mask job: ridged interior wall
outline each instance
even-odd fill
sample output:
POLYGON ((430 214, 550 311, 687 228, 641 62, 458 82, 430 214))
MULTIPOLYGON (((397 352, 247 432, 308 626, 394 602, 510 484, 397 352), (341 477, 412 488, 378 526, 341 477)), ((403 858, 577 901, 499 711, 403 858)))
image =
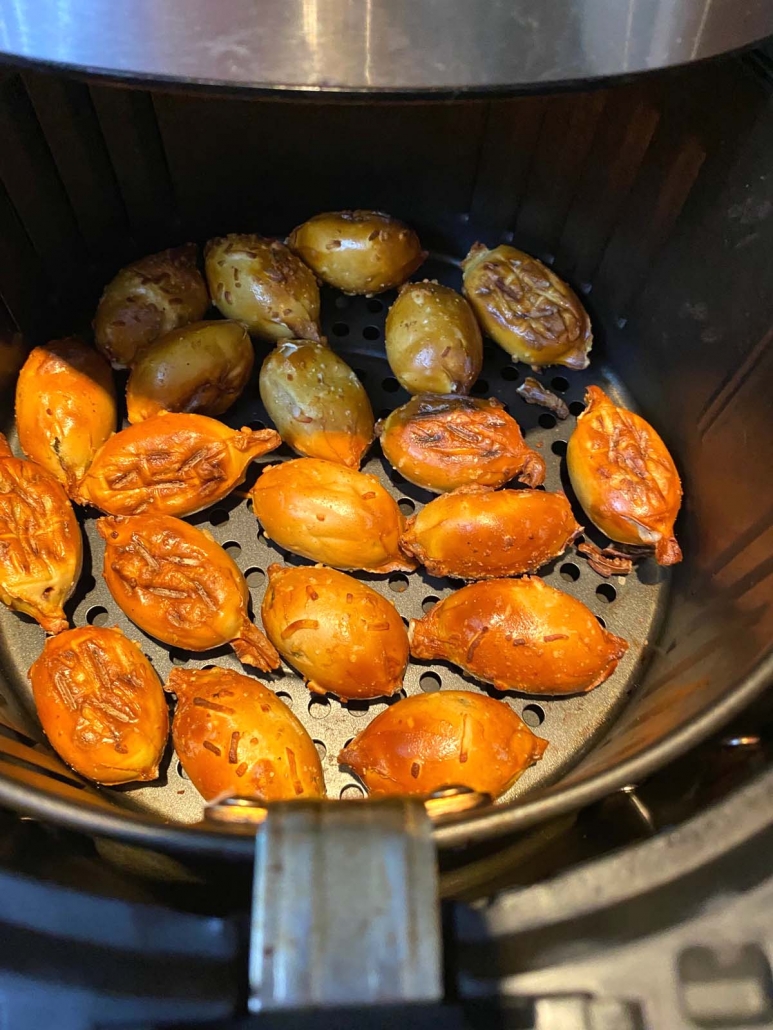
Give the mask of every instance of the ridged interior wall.
MULTIPOLYGON (((317 210, 357 206, 383 208, 415 224, 432 250, 461 257, 473 240, 511 240, 550 263, 581 292, 594 318, 599 350, 605 353, 675 453, 685 478, 686 501, 681 531, 688 560, 676 575, 671 609, 661 640, 648 642, 654 658, 638 698, 605 743, 570 775, 575 781, 632 755, 730 694, 732 686, 762 660, 770 639, 773 514, 771 409, 773 312, 773 186, 770 180, 773 125, 766 71, 748 56, 590 92, 442 104, 276 102, 128 89, 41 74, 5 72, 0 77, 0 384, 9 392, 19 359, 12 335, 20 329, 28 345, 87 327, 102 286, 125 261, 164 246, 236 230, 281 234, 317 210)), ((0 771, 64 788, 71 775, 51 759, 10 737, 0 741, 0 771)), ((12 393, 0 394, 0 412, 10 415, 12 393)), ((7 701, 0 718, 15 725, 7 701)))

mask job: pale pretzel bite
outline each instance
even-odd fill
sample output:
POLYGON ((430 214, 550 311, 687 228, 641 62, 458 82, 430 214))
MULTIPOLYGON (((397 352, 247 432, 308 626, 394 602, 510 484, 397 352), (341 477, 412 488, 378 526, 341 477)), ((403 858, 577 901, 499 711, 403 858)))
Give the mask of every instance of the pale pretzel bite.
POLYGON ((412 657, 425 660, 445 659, 479 679, 501 690, 513 690, 528 694, 562 695, 586 692, 603 683, 614 671, 628 647, 627 642, 604 629, 585 605, 534 576, 520 579, 498 579, 470 584, 444 599, 420 620, 411 620, 409 631, 412 657))
POLYGON ((321 763, 314 743, 300 722, 279 697, 253 678, 222 668, 200 670, 175 668, 171 672, 165 688, 178 697, 172 729, 174 747, 185 772, 204 799, 209 801, 222 796, 240 796, 267 801, 289 800, 324 797, 325 787, 321 763))
POLYGON ((107 361, 92 348, 74 337, 54 341, 32 350, 20 372, 16 389, 15 412, 19 442, 25 454, 55 476, 70 495, 87 470, 100 446, 115 432, 117 419, 116 399, 111 369, 107 361))
POLYGON ((387 357, 393 373, 403 387, 411 393, 467 394, 480 374, 483 360, 483 345, 479 328, 468 302, 455 291, 434 281, 404 284, 387 315, 385 339, 387 357))
POLYGON ((97 348, 118 368, 131 366, 144 349, 159 337, 173 329, 201 319, 209 305, 209 298, 203 278, 196 266, 197 248, 193 243, 144 257, 120 270, 104 290, 94 318, 94 334, 97 348))
POLYGON ((427 257, 415 232, 398 220, 381 212, 364 210, 319 213, 293 230, 288 238, 288 246, 310 267, 320 280, 348 294, 373 295, 401 285, 427 257))
POLYGON ((586 408, 579 417, 567 448, 567 463, 572 486, 583 508, 595 525, 612 540, 627 545, 652 547, 657 561, 662 565, 675 564, 683 558, 674 534, 674 524, 681 505, 682 493, 681 483, 674 461, 662 440, 649 423, 636 414, 616 405, 600 388, 591 385, 586 392, 586 408))
POLYGON ((389 463, 407 480, 432 492, 441 493, 472 485, 500 487, 515 477, 530 487, 542 485, 547 468, 541 456, 527 446, 517 423, 497 400, 425 394, 416 396, 375 425, 383 451, 389 463))
POLYGON ((206 651, 229 642, 242 663, 267 671, 280 665, 279 656, 261 631, 251 623, 248 613, 249 590, 242 574, 231 558, 209 534, 173 517, 160 515, 144 515, 125 517, 107 517, 97 520, 97 528, 105 543, 103 575, 114 600, 129 618, 145 632, 171 646, 192 651, 206 651))
POLYGON ((36 620, 48 634, 60 633, 69 626, 62 606, 72 594, 80 574, 82 561, 82 537, 72 506, 60 483, 39 464, 14 458, 5 437, 0 433, 0 601, 11 609, 27 614, 36 620))
POLYGON ((268 636, 282 656, 306 678, 308 689, 314 693, 331 693, 344 700, 367 699, 395 694, 401 687, 409 655, 407 632, 401 618, 392 604, 369 586, 343 573, 323 567, 284 568, 276 563, 268 568, 268 585, 262 605, 262 620, 268 636))
POLYGON ((463 293, 472 306, 485 333, 517 361, 522 361, 536 368, 547 365, 563 365, 575 369, 587 368, 593 340, 589 317, 575 294, 551 269, 535 258, 508 245, 501 245, 491 250, 476 242, 463 262, 463 293))
POLYGON ((168 711, 161 683, 150 662, 137 646, 117 629, 87 626, 64 632, 46 641, 41 654, 28 671, 37 711, 48 740, 65 762, 82 775, 100 784, 111 785, 156 779, 169 732, 168 711))
POLYGON ((404 519, 394 499, 374 476, 347 468, 332 462, 311 458, 300 458, 265 468, 250 493, 254 512, 269 539, 281 547, 314 561, 345 570, 362 570, 379 573, 414 570, 416 564, 400 551, 399 541, 404 525, 404 519))
POLYGON ((134 363, 126 388, 127 412, 129 423, 136 423, 164 412, 186 412, 215 416, 225 412, 241 394, 251 374, 254 358, 252 342, 244 326, 234 321, 219 320, 193 323, 165 334, 148 347, 134 363))
POLYGON ((225 497, 243 480, 250 462, 278 447, 282 440, 274 430, 235 430, 216 420, 197 414, 161 414, 129 427, 114 435, 98 452, 74 495, 78 503, 92 505, 111 515, 160 514, 189 515, 208 507, 225 497))
POLYGON ((319 316, 320 306, 319 289, 313 272, 280 241, 253 234, 232 234, 225 237, 210 240, 205 247, 205 270, 213 301, 224 317, 242 322, 251 333, 263 339, 274 341, 294 338, 320 340, 319 316))
POLYGON ((360 778, 372 796, 397 795, 428 795, 444 787, 463 786, 496 798, 506 792, 525 770, 541 758, 548 742, 535 736, 507 704, 478 693, 442 690, 431 694, 413 695, 392 705, 380 714, 342 750, 338 757, 339 764, 349 768, 360 778))
POLYGON ((351 368, 325 344, 306 341, 288 341, 279 344, 264 360, 260 374, 260 395, 267 412, 279 431, 283 441, 301 455, 333 461, 357 469, 372 440, 374 433, 374 419, 370 402, 363 386, 351 368))

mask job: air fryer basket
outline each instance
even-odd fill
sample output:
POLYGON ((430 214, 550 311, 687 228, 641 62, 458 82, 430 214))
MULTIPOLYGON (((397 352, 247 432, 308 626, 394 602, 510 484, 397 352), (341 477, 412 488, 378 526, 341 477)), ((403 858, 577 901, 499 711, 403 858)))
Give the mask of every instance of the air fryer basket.
MULTIPOLYGON (((546 369, 541 379, 566 397, 573 415, 563 424, 514 393, 526 372, 488 342, 484 370, 474 393, 500 397, 548 462, 547 489, 568 488, 562 456, 587 384, 596 382, 650 419, 665 438, 682 472, 686 501, 677 529, 686 560, 668 575, 648 559, 627 579, 602 580, 572 551, 544 570, 548 581, 580 598, 632 647, 613 678, 586 696, 549 701, 512 695, 506 699, 552 746, 500 804, 442 822, 435 831, 440 844, 454 844, 532 824, 631 782, 708 734, 768 683, 770 512, 770 298, 765 275, 771 257, 773 192, 766 178, 771 122, 766 71, 747 57, 592 93, 450 104, 321 105, 142 92, 11 71, 0 82, 0 297, 5 336, 0 428, 11 431, 13 381, 18 363, 17 328, 29 344, 77 331, 86 332, 101 287, 122 263, 154 249, 235 230, 280 235, 315 211, 348 207, 380 207, 413 223, 433 256, 418 274, 459 286, 458 263, 474 240, 513 242, 553 265, 580 292, 592 315, 596 342, 587 372, 546 369)), ((172 848, 247 855, 249 837, 200 821, 203 805, 170 750, 159 785, 103 791, 84 784, 49 751, 35 719, 25 672, 42 645, 42 630, 21 616, 1 611, 0 624, 0 802, 80 829, 172 848)), ((331 343, 361 374, 377 414, 406 400, 383 358, 383 323, 390 298, 347 298, 325 290, 322 322, 331 343)), ((353 777, 336 766, 335 754, 384 704, 350 706, 312 697, 288 668, 265 680, 286 699, 318 743, 330 796, 361 797, 353 777)), ((118 624, 140 643, 164 679, 172 663, 239 666, 227 649, 202 656, 170 652, 132 627, 113 604, 100 576, 101 542, 86 518, 87 560, 69 611, 74 623, 118 624)), ((212 530, 245 571, 257 609, 270 561, 294 561, 261 536, 240 488, 225 502, 191 520, 212 530)), ((419 574, 366 578, 408 617, 419 617, 451 584, 419 574)), ((405 680, 406 693, 453 687, 483 689, 444 664, 413 663, 405 680)), ((375 446, 368 465, 411 512, 429 497, 392 473, 375 446)), ((266 421, 254 381, 225 419, 236 426, 266 421)), ((257 342, 258 363, 269 348, 257 342)), ((263 461, 290 456, 285 449, 263 461)))

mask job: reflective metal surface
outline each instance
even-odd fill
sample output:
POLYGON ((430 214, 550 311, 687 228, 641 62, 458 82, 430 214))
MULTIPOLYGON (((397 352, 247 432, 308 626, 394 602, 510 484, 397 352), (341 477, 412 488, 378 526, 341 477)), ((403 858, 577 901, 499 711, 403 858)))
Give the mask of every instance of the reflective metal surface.
POLYGON ((274 804, 256 837, 249 968, 251 1011, 434 1001, 442 996, 440 930, 435 855, 430 822, 420 802, 384 800, 367 804, 294 801, 274 804))
POLYGON ((195 0, 0 0, 0 53, 11 59, 50 63, 90 73, 191 82, 228 87, 324 91, 445 92, 516 89, 626 74, 688 62, 739 48, 773 33, 773 0, 347 0, 231 0, 227 3, 195 0))

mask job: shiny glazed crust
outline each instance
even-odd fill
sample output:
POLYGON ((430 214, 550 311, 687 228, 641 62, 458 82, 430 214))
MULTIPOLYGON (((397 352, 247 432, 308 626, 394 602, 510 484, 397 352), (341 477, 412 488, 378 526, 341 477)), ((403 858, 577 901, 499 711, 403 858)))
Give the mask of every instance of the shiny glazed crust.
POLYGON ((70 495, 87 470, 99 447, 116 431, 117 413, 114 385, 109 364, 100 354, 77 339, 69 338, 51 342, 30 352, 17 380, 15 410, 19 442, 25 454, 55 476, 70 495))
POLYGON ((197 414, 163 414, 129 427, 116 434, 100 449, 74 495, 78 503, 93 505, 109 515, 151 514, 188 515, 206 508, 227 495, 242 481, 249 463, 279 446, 281 439, 274 430, 234 430, 219 421, 197 414))
POLYGON ((269 581, 262 605, 262 620, 267 633, 281 655, 304 676, 311 693, 331 693, 342 699, 365 699, 391 695, 401 688, 409 655, 408 638, 402 619, 392 604, 369 586, 341 572, 321 567, 288 568, 275 564, 267 568, 269 581))
POLYGON ((156 779, 169 732, 167 707, 160 681, 145 655, 117 629, 88 626, 64 632, 47 641, 40 656, 28 672, 39 717, 50 743, 65 761, 84 776, 104 785, 156 779))
POLYGON ((411 571, 416 564, 400 552, 399 541, 404 525, 404 519, 395 501, 374 476, 319 459, 301 458, 265 468, 250 494, 254 512, 268 537, 281 547, 314 561, 345 570, 360 569, 373 572, 411 571))
POLYGON ((165 688, 177 695, 177 706, 172 729, 174 746, 181 763, 197 790, 207 801, 223 795, 252 797, 267 801, 325 796, 324 780, 320 760, 313 742, 302 725, 280 698, 255 679, 226 669, 215 668, 207 670, 173 669, 165 688))
POLYGON ((482 487, 466 487, 434 499, 407 522, 400 544, 403 551, 419 560, 432 576, 475 580, 512 576, 534 572, 563 552, 581 530, 564 495, 531 490, 508 490, 496 491, 482 487))
POLYGON ((411 696, 387 708, 345 747, 338 757, 339 763, 348 767, 362 780, 372 796, 389 795, 426 795, 446 786, 465 786, 496 798, 505 792, 529 766, 540 759, 548 742, 535 736, 507 704, 469 691, 444 691, 411 696))
POLYGON ((615 405, 601 389, 592 385, 586 392, 586 408, 580 417, 567 449, 567 463, 573 488, 583 508, 595 525, 617 543, 653 546, 656 560, 662 565, 675 564, 683 558, 674 534, 674 525, 681 504, 682 488, 676 467, 664 443, 654 429, 638 415, 615 405))
POLYGON ((82 555, 82 537, 71 504, 59 482, 37 463, 13 458, 4 435, 0 434, 0 600, 9 607, 34 617, 47 633, 57 634, 68 628, 68 622, 62 607, 72 593, 81 571, 82 555))
POLYGON ((508 415, 498 400, 425 394, 417 396, 375 425, 386 459, 409 481, 432 492, 441 493, 472 485, 499 487, 516 477, 526 485, 534 487, 543 484, 546 470, 544 459, 526 445, 517 422, 508 415))
POLYGON ((547 585, 539 578, 527 577, 522 579, 499 579, 470 584, 442 601, 420 620, 411 620, 409 631, 412 656, 417 659, 450 661, 475 677, 502 690, 514 690, 527 694, 559 695, 587 692, 605 681, 614 671, 628 647, 627 642, 602 628, 592 613, 579 601, 547 585))
POLYGON ((219 544, 208 534, 174 517, 159 515, 143 515, 127 517, 107 517, 97 520, 97 528, 105 543, 103 575, 114 600, 129 618, 145 632, 169 645, 192 651, 205 651, 230 642, 242 662, 266 671, 279 667, 279 656, 261 631, 251 623, 248 615, 249 591, 240 570, 219 544))

